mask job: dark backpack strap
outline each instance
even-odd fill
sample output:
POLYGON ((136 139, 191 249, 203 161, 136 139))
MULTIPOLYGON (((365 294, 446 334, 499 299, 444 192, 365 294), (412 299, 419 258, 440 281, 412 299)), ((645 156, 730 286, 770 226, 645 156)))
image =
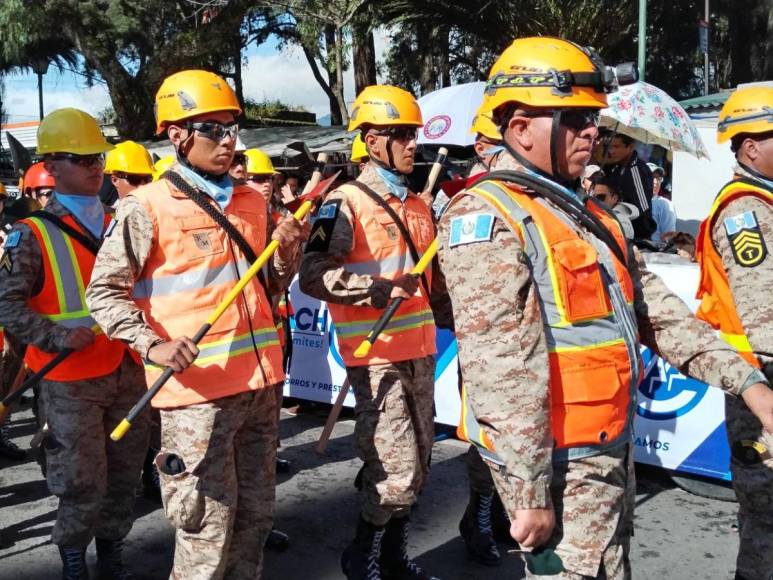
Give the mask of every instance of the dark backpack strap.
MULTIPOLYGON (((418 264, 421 258, 406 226, 399 216, 394 210, 380 195, 364 184, 355 180, 348 183, 359 189, 374 201, 378 205, 387 212, 387 213, 395 222, 408 247, 413 260, 414 264, 418 264)), ((430 290, 429 283, 423 271, 420 277, 428 298, 430 295, 430 290)))
POLYGON ((60 217, 46 211, 40 210, 31 213, 29 217, 36 217, 48 221, 54 225, 64 233, 79 243, 83 247, 95 256, 97 255, 102 242, 96 242, 85 234, 79 231, 63 221, 60 217))
MULTIPOLYGON (((215 207, 214 202, 210 197, 187 182, 177 173, 171 171, 167 171, 160 177, 167 180, 175 187, 195 203, 225 231, 227 235, 240 249, 250 264, 254 263, 257 259, 255 252, 237 228, 228 220, 224 214, 215 207)), ((268 299, 270 297, 267 283, 262 271, 258 271, 257 277, 265 292, 268 299)), ((271 218, 267 215, 267 220, 271 218)))

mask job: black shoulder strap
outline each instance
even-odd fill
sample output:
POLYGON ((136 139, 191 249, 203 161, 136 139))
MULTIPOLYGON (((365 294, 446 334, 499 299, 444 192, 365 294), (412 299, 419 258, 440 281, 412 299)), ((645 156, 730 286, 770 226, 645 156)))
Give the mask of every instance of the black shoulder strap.
MULTIPOLYGON (((348 183, 359 189, 373 200, 378 205, 387 212, 387 213, 395 222, 401 234, 405 240, 415 265, 419 263, 420 256, 407 228, 399 216, 394 210, 383 198, 370 188, 361 182, 355 180, 348 183)), ((430 295, 430 289, 428 281, 423 271, 420 277, 428 298, 430 295)))
POLYGON ((96 256, 102 243, 96 242, 85 234, 77 230, 65 222, 58 216, 46 211, 40 210, 31 213, 29 217, 35 217, 46 220, 54 225, 64 233, 76 241, 87 250, 91 253, 96 256))
POLYGON ((509 182, 524 187, 549 200, 557 206, 576 223, 593 234, 609 247, 610 251, 615 255, 622 264, 628 266, 625 253, 618 243, 614 236, 602 222, 583 204, 577 200, 571 198, 545 180, 530 175, 519 171, 506 170, 489 172, 469 187, 473 187, 485 181, 492 180, 509 182))
MULTIPOLYGON (((168 180, 172 185, 183 193, 204 211, 225 231, 227 235, 240 249, 250 264, 253 264, 257 259, 255 252, 243 236, 238 230, 213 204, 211 198, 189 184, 178 173, 171 171, 166 171, 161 178, 168 180)), ((258 271, 257 278, 269 297, 268 286, 262 271, 258 271)))

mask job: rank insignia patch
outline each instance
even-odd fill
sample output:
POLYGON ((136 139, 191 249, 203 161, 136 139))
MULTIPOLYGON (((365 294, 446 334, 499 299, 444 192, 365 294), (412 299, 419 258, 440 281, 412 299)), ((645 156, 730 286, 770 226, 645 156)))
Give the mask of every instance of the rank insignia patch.
POLYGON ((305 252, 324 252, 328 250, 330 241, 337 218, 342 200, 338 199, 324 203, 318 212, 311 231, 305 252))
POLYGON ((767 248, 754 212, 750 211, 723 220, 724 226, 728 236, 735 261, 742 267, 754 267, 763 262, 767 255, 767 248))
POLYGON ((0 259, 0 270, 6 270, 9 274, 12 273, 13 263, 12 259, 8 253, 4 253, 0 259))

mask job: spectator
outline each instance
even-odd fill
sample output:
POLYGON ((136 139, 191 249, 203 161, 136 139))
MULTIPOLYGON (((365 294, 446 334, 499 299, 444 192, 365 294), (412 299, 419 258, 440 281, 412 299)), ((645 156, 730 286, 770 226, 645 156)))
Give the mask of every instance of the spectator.
POLYGON ((288 175, 285 180, 285 184, 288 188, 293 197, 297 197, 300 190, 300 180, 298 176, 294 175, 288 175))
POLYGON ((664 235, 676 231, 676 215, 671 201, 661 195, 665 172, 663 168, 653 163, 647 163, 648 168, 652 171, 653 181, 652 216, 656 225, 656 229, 652 236, 653 242, 665 242, 664 235))
POLYGON ((594 187, 597 181, 605 176, 603 171, 599 165, 588 165, 583 173, 582 184, 583 189, 585 190, 587 194, 591 195, 594 187))
POLYGON ((234 185, 241 185, 245 183, 247 179, 246 164, 247 166, 247 157, 244 150, 240 152, 235 152, 231 165, 228 172, 234 185))
POLYGON ((631 239, 635 237, 635 229, 632 223, 640 214, 638 208, 632 204, 621 201, 621 197, 618 190, 616 181, 606 176, 598 179, 593 187, 591 195, 613 212, 620 222, 626 238, 631 239))
POLYGON ((651 201, 652 197, 652 175, 645 162, 640 159, 634 147, 634 140, 626 135, 620 134, 614 134, 611 138, 605 157, 606 164, 603 168, 606 175, 616 182, 616 190, 620 192, 621 200, 638 208, 638 217, 632 221, 636 239, 650 239, 656 228, 652 215, 651 201))

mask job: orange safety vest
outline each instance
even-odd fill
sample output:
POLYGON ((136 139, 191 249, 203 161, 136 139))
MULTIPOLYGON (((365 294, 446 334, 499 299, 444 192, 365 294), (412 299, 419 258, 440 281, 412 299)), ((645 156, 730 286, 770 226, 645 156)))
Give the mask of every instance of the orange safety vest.
MULTIPOLYGON (((329 303, 328 305, 338 337, 338 347, 345 365, 352 367, 403 361, 434 355, 436 351, 434 320, 426 290, 420 282, 418 294, 404 301, 373 345, 368 356, 360 359, 354 357, 353 353, 384 311, 368 306, 357 306, 329 303)), ((347 200, 353 213, 353 247, 344 259, 344 268, 349 272, 392 280, 410 272, 414 265, 408 246, 394 221, 381 207, 354 185, 344 185, 338 189, 347 195, 347 200)), ((429 208, 415 194, 409 193, 404 203, 391 194, 387 201, 404 222, 419 254, 423 254, 434 239, 434 228, 429 208)), ((428 268, 425 275, 431 288, 431 273, 428 268)))
POLYGON ((701 268, 700 282, 696 297, 702 301, 695 315, 720 331, 721 338, 738 351, 741 356, 758 369, 760 364, 746 335, 743 324, 738 315, 728 277, 722 262, 722 258, 714 245, 712 234, 716 220, 722 209, 735 199, 747 196, 753 196, 773 204, 773 192, 759 185, 753 184, 745 180, 737 179, 724 186, 716 198, 708 216, 701 224, 696 243, 696 258, 701 268))
MULTIPOLYGON (((120 365, 127 347, 120 341, 108 339, 92 318, 85 302, 85 289, 90 280, 96 256, 49 221, 41 218, 32 217, 22 220, 31 230, 41 249, 43 264, 43 284, 39 293, 27 299, 27 305, 38 314, 67 328, 90 327, 96 334, 94 343, 85 349, 72 353, 45 376, 47 380, 62 382, 85 380, 105 376, 113 372, 120 365)), ((28 345, 24 359, 29 368, 36 372, 55 357, 57 353, 44 352, 33 345, 28 345)), ((61 218, 64 223, 87 235, 70 214, 61 218)), ((105 215, 105 228, 111 220, 110 216, 105 215)))
MULTIPOLYGON (((169 340, 184 336, 192 337, 250 266, 235 244, 230 241, 225 231, 195 203, 165 180, 160 180, 131 192, 145 208, 154 223, 154 243, 133 292, 134 300, 143 311, 147 322, 160 337, 169 340)), ((199 344, 199 355, 192 365, 182 373, 175 373, 153 399, 152 405, 159 408, 180 407, 213 400, 283 382, 282 355, 269 301, 256 276, 245 288, 242 295, 231 304, 199 344)), ((259 255, 266 244, 267 213, 264 200, 248 188, 236 187, 225 214, 259 255)), ((146 379, 150 386, 164 369, 151 363, 145 363, 146 379)))
MULTIPOLYGON (((605 248, 601 256, 594 246, 579 236, 569 220, 542 199, 499 181, 486 181, 466 192, 488 203, 518 237, 529 260, 533 280, 542 310, 545 335, 549 352, 551 424, 554 441, 554 457, 558 459, 584 456, 615 445, 629 434, 632 416, 632 401, 642 370, 635 314, 633 308, 633 284, 626 265, 605 248), (615 279, 610 285, 604 277, 615 279)), ((458 433, 461 438, 477 444, 489 459, 502 464, 483 429, 476 419, 463 389, 463 408, 458 433)), ((626 241, 618 222, 593 203, 586 206, 610 231, 628 260, 626 241)))

